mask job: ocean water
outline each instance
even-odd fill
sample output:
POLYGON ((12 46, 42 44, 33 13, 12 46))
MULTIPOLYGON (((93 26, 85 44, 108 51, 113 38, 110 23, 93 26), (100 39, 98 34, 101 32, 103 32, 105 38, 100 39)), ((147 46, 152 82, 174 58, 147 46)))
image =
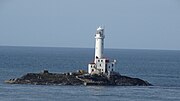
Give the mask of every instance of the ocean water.
POLYGON ((145 80, 153 84, 155 86, 107 86, 58 86, 36 85, 10 84, 4 83, 4 80, 20 77, 25 74, 31 72, 40 72, 45 69, 47 69, 51 72, 58 72, 56 73, 75 71, 81 69, 87 70, 87 64, 93 61, 94 53, 94 49, 78 48, 50 48, 40 47, 42 48, 34 47, 6 47, 1 46, 0 49, 0 101, 78 101, 82 100, 87 101, 180 101, 180 51, 160 50, 139 50, 117 49, 105 49, 104 53, 106 57, 117 60, 116 71, 120 72, 120 74, 133 77, 137 77, 145 80))

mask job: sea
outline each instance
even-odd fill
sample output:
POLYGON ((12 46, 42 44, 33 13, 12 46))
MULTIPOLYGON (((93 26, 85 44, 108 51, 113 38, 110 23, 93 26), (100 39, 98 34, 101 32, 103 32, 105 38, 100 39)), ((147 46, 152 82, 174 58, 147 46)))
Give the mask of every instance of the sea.
POLYGON ((127 49, 104 49, 104 57, 117 60, 116 71, 123 75, 142 79, 151 83, 154 86, 68 86, 46 85, 7 84, 3 82, 12 78, 17 78, 22 76, 28 73, 38 73, 46 69, 50 72, 55 73, 71 72, 79 70, 87 70, 87 64, 93 61, 94 57, 94 48, 69 48, 47 47, 22 47, 4 46, 0 46, 0 101, 180 101, 180 50, 149 50, 127 49))

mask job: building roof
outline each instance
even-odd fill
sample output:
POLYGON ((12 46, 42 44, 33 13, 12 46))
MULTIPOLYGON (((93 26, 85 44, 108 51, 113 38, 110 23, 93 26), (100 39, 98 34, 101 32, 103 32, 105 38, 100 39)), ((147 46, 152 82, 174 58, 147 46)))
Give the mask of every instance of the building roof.
POLYGON ((96 64, 94 63, 88 63, 91 64, 96 64))

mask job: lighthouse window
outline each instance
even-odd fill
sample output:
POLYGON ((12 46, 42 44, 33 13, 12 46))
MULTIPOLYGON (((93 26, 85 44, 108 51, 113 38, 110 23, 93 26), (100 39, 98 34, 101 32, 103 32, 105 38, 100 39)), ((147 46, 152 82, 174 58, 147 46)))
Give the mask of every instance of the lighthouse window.
POLYGON ((94 70, 95 69, 92 69, 92 73, 94 70))
POLYGON ((112 66, 113 68, 113 63, 112 66))
POLYGON ((107 71, 107 66, 105 69, 106 74, 108 70, 107 71))
POLYGON ((113 72, 113 69, 112 70, 113 72))
POLYGON ((103 60, 100 61, 103 62, 103 60))
POLYGON ((97 61, 100 62, 100 60, 97 61))
POLYGON ((100 66, 101 68, 101 63, 100 66))

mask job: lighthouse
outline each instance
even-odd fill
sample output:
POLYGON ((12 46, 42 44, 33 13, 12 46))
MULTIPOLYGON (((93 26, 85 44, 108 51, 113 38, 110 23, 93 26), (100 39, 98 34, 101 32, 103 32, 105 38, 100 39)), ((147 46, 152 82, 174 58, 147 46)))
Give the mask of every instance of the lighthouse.
POLYGON ((104 30, 104 29, 100 27, 98 28, 97 29, 95 36, 95 60, 99 58, 103 58, 104 42, 104 37, 105 39, 104 30))
POLYGON ((95 35, 95 51, 94 62, 88 64, 88 73, 91 74, 108 74, 115 71, 115 66, 116 60, 110 61, 108 58, 104 57, 104 39, 105 37, 104 32, 104 28, 100 26, 100 27, 97 28, 95 35))

